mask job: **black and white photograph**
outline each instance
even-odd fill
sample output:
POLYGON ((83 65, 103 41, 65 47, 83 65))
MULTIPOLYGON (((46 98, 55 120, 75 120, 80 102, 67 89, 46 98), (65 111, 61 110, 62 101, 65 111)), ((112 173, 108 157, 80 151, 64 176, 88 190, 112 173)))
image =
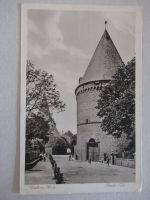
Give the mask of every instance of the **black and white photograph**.
POLYGON ((22 8, 21 33, 21 117, 20 140, 20 191, 23 193, 70 193, 120 191, 136 191, 140 188, 141 180, 141 171, 140 167, 141 159, 140 105, 141 85, 141 42, 142 28, 141 11, 138 7, 116 6, 92 6, 74 5, 24 4, 22 8))

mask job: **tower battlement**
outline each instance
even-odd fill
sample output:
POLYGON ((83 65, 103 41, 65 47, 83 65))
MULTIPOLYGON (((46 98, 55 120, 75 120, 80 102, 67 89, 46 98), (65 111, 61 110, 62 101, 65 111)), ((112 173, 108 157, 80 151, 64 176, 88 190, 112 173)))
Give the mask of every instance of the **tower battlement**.
POLYGON ((109 80, 99 80, 97 81, 92 81, 85 83, 82 84, 77 87, 75 91, 75 95, 78 96, 78 95, 86 92, 90 92, 95 90, 97 91, 102 89, 102 86, 109 82, 109 80))

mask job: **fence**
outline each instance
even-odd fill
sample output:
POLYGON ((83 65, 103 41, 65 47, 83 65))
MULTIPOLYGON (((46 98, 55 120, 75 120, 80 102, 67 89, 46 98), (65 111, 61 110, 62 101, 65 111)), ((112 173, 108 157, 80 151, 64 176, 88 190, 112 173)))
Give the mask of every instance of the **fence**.
POLYGON ((126 167, 135 168, 135 159, 128 159, 120 158, 116 158, 115 161, 115 165, 123 166, 126 167))

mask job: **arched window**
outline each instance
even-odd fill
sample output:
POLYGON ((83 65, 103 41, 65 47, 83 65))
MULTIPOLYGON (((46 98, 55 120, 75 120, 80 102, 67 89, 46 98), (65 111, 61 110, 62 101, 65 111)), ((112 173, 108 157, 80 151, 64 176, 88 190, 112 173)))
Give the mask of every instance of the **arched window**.
POLYGON ((93 138, 92 138, 88 141, 91 143, 95 143, 95 139, 93 138))

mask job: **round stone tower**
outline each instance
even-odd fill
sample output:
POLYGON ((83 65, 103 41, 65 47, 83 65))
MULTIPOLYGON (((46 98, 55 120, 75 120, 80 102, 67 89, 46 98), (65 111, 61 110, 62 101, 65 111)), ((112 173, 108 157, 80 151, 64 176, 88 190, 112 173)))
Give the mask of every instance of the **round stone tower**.
POLYGON ((79 79, 79 84, 75 91, 77 103, 77 145, 75 150, 76 158, 80 160, 86 160, 90 159, 96 161, 101 159, 105 160, 106 154, 110 154, 113 149, 113 138, 102 131, 100 126, 101 120, 97 115, 98 110, 96 108, 100 93, 103 86, 105 84, 112 79, 112 77, 116 71, 118 65, 122 65, 123 63, 121 58, 114 44, 111 39, 109 34, 105 28, 105 30, 101 39, 97 46, 95 51, 83 77, 79 79))

